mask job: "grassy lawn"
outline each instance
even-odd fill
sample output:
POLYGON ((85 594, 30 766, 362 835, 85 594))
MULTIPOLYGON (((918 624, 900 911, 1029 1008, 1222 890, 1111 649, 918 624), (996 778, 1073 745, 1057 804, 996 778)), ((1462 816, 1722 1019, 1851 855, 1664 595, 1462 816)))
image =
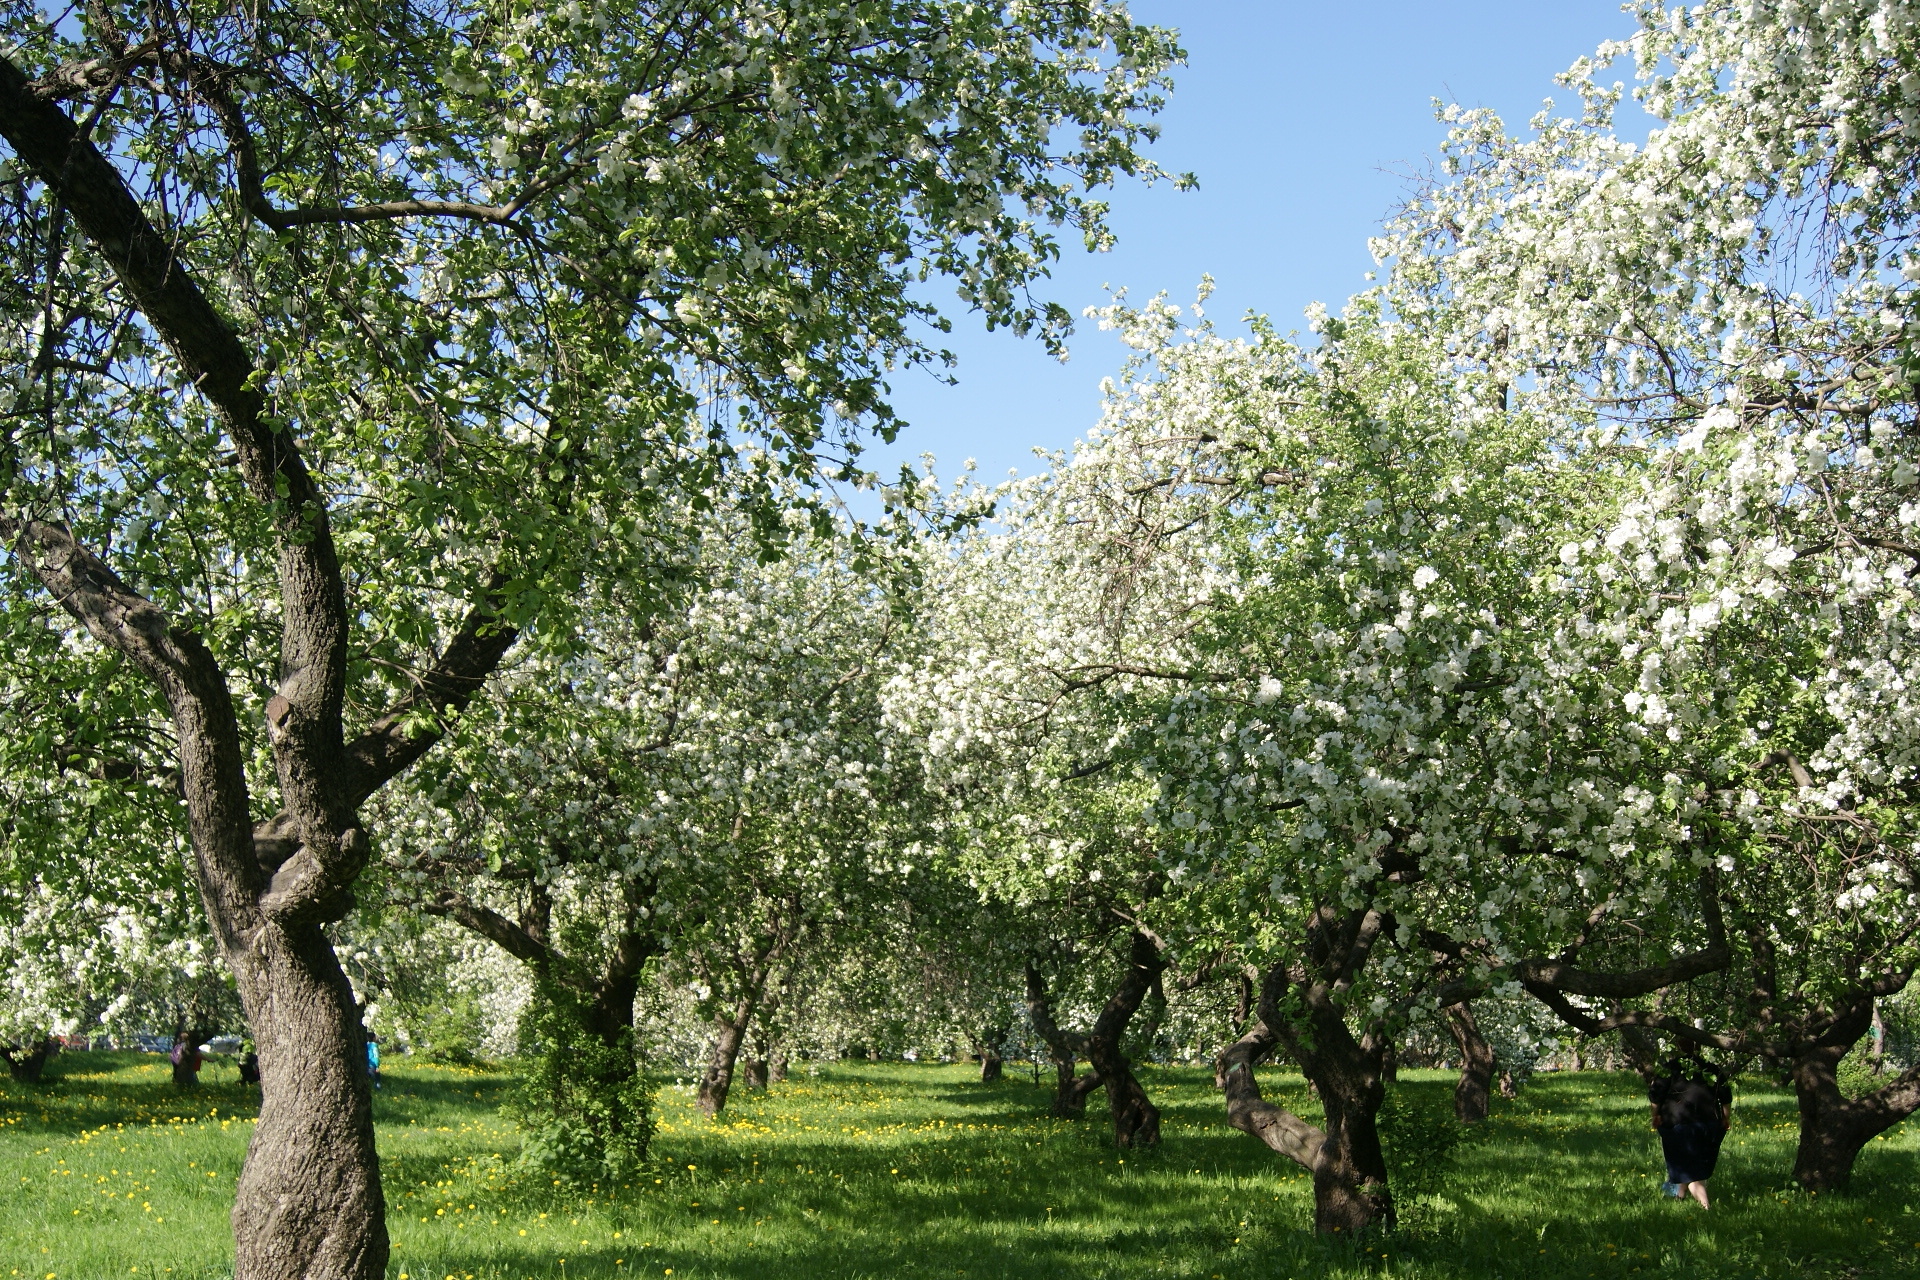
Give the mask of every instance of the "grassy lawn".
MULTIPOLYGON (((632 1187, 568 1193, 516 1169, 517 1135, 498 1115, 505 1075, 394 1063, 376 1105, 395 1247, 391 1276, 415 1280, 654 1276, 682 1280, 918 1277, 1295 1278, 1349 1276, 1590 1278, 1662 1273, 1708 1277, 1920 1276, 1916 1142, 1902 1130, 1863 1154, 1852 1196, 1814 1198, 1786 1188, 1794 1131, 1790 1096, 1752 1081, 1743 1089, 1709 1213, 1657 1197, 1658 1154, 1633 1077, 1595 1073, 1541 1077, 1466 1149, 1422 1233, 1355 1244, 1313 1238, 1307 1178, 1225 1125, 1206 1071, 1150 1068, 1146 1084, 1166 1113, 1164 1148, 1123 1158, 1106 1144, 1102 1114, 1081 1124, 1044 1118, 1045 1093, 1023 1078, 982 1087, 964 1066, 838 1063, 760 1095, 740 1093, 719 1125, 700 1121, 680 1089, 662 1090, 655 1168, 632 1187)), ((177 1096, 159 1056, 75 1053, 56 1058, 45 1084, 0 1092, 0 1278, 83 1280, 139 1276, 210 1280, 230 1274, 226 1216, 252 1113, 230 1067, 215 1064, 197 1095, 177 1096)), ((1415 1073, 1405 1086, 1438 1105, 1452 1085, 1442 1073, 1415 1073)), ((1267 1090, 1306 1107, 1297 1078, 1271 1072, 1267 1090)))

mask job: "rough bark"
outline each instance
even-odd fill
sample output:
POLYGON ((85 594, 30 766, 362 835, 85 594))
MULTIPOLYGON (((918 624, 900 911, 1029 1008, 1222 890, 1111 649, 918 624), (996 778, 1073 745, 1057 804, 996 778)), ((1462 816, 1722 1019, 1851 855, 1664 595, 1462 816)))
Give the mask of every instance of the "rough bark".
POLYGON ((1798 1102, 1800 1126, 1793 1176, 1802 1187, 1812 1191, 1838 1191, 1847 1188, 1859 1153, 1867 1143, 1920 1109, 1920 1065, 1914 1066, 1876 1090, 1856 1099, 1847 1099, 1838 1086, 1838 1064, 1871 1027, 1872 1001, 1862 1000, 1842 1009, 1822 1035, 1800 1047, 1789 1072, 1798 1102))
POLYGON ((1316 1231, 1346 1234, 1392 1228, 1396 1216, 1375 1117, 1385 1096, 1380 1067, 1386 1042, 1384 1036, 1355 1037, 1345 1020, 1344 998, 1389 922, 1385 914, 1369 908, 1341 911, 1321 906, 1309 920, 1304 963, 1269 967, 1262 979, 1256 1023, 1216 1063, 1216 1081, 1226 1098, 1229 1122, 1309 1170, 1314 1179, 1316 1231), (1319 1097, 1326 1118, 1319 1129, 1261 1098, 1252 1067, 1278 1046, 1297 1062, 1319 1097))
POLYGON ((1130 937, 1128 967, 1085 1040, 1085 1054, 1107 1092, 1116 1147, 1126 1149, 1156 1146, 1160 1137, 1160 1115, 1131 1069, 1133 1065, 1121 1049, 1127 1026, 1143 1002, 1156 987, 1167 963, 1160 946, 1143 932, 1135 931, 1130 937))
POLYGON ((46 1063, 59 1049, 58 1041, 43 1036, 30 1041, 26 1045, 6 1047, 0 1050, 6 1060, 10 1078, 18 1083, 37 1083, 42 1080, 46 1063))
POLYGON ((1495 1066, 1495 1055, 1479 1031, 1468 1001, 1447 1007, 1446 1013, 1449 1030, 1462 1055, 1462 1064, 1454 1095, 1456 1118, 1465 1123, 1476 1123, 1486 1120, 1489 1113, 1491 1088, 1495 1066))
POLYGON ((346 912, 369 847, 355 815, 361 802, 441 737, 440 713, 462 709, 514 640, 482 604, 409 697, 356 743, 345 742, 343 712, 350 617, 324 495, 300 453, 295 433, 270 411, 254 360, 109 162, 56 103, 36 96, 13 62, 0 56, 0 135, 55 196, 115 274, 126 295, 174 355, 181 376, 218 414, 246 487, 273 522, 281 613, 278 685, 266 704, 268 739, 285 812, 255 829, 237 719, 226 676, 200 637, 134 591, 58 522, 0 515, 0 540, 95 640, 130 660, 159 690, 171 714, 198 883, 209 922, 233 974, 259 1050, 263 1104, 238 1184, 233 1214, 236 1280, 277 1280, 297 1276, 374 1280, 384 1275, 389 1252, 360 1028, 348 986, 321 928, 346 912))
POLYGON ((1263 1018, 1216 1060, 1216 1083, 1225 1096, 1229 1123, 1310 1172, 1315 1183, 1315 1230, 1324 1233, 1352 1234, 1391 1226, 1395 1216, 1375 1120, 1383 1093, 1376 1078, 1369 1090, 1364 1079, 1340 1076, 1344 1089, 1321 1084, 1322 1103, 1327 1123, 1321 1128, 1262 1098, 1253 1068, 1272 1052, 1281 1039, 1263 1018))
POLYGON ((1030 1020, 1048 1051, 1056 1071, 1056 1089, 1049 1113, 1056 1118, 1084 1119, 1087 1095, 1102 1084, 1099 1074, 1076 1076, 1076 1063, 1086 1055, 1085 1037, 1059 1026, 1053 1012, 1050 993, 1036 965, 1030 962, 1025 967, 1026 995, 1030 1020))
POLYGON ((717 1014, 714 1020, 715 1039, 696 1091, 696 1105, 703 1115, 713 1118, 723 1110, 730 1092, 737 1062, 753 1012, 753 1001, 743 998, 731 1013, 717 1014))
POLYGON ((375 1150, 363 1031, 350 988, 330 945, 317 927, 297 930, 270 927, 260 930, 237 977, 249 1009, 261 1072, 261 1110, 242 1170, 233 1211, 236 1239, 246 1258, 240 1277, 380 1277, 385 1265, 384 1205, 375 1150))
POLYGON ((745 1060, 741 1071, 742 1081, 747 1089, 763 1091, 768 1088, 770 1071, 768 1059, 762 1057, 756 1057, 745 1060))
POLYGON ((768 1084, 785 1082, 788 1076, 789 1060, 783 1051, 776 1051, 768 1063, 768 1084))

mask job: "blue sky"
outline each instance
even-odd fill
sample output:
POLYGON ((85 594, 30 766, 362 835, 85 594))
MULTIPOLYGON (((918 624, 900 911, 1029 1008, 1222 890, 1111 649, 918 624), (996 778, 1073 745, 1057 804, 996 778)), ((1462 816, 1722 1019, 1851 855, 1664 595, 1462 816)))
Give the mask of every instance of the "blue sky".
MULTIPOLYGON (((1195 172, 1201 185, 1194 192, 1126 185, 1110 193, 1119 246, 1098 256, 1071 245, 1046 292, 1075 313, 1104 299, 1103 285, 1125 286, 1136 300, 1163 290, 1188 303, 1203 272, 1218 283, 1207 313, 1222 323, 1253 309, 1271 315, 1283 330, 1302 327, 1302 307, 1318 299, 1334 307, 1365 284, 1367 238, 1434 154, 1445 133, 1431 111, 1433 98, 1495 108, 1518 130, 1547 97, 1570 101, 1552 77, 1604 40, 1629 35, 1635 26, 1616 0, 1362 0, 1312 5, 1271 0, 1133 0, 1135 19, 1178 28, 1187 53, 1153 153, 1168 170, 1195 172)), ((912 371, 894 379, 894 402, 911 424, 895 447, 870 450, 867 461, 893 471, 901 461, 932 451, 944 476, 976 457, 983 481, 1036 470, 1033 447, 1066 448, 1097 419, 1099 381, 1117 368, 1124 352, 1113 338, 1082 321, 1067 364, 1055 363, 1036 343, 995 332, 949 306, 957 330, 946 345, 961 358, 954 388, 912 371)))

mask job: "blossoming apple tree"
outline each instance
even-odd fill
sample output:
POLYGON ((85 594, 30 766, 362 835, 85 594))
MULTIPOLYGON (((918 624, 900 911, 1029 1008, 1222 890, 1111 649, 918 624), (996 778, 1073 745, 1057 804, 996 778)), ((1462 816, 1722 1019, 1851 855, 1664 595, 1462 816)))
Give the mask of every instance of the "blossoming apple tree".
POLYGON ((1065 316, 1030 299, 1063 227, 1098 246, 1108 234, 1086 187, 1154 170, 1139 152, 1176 46, 1114 5, 951 3, 318 7, 294 3, 150 6, 110 2, 50 10, 8 2, 0 74, 3 340, 14 378, 0 405, 0 572, 41 588, 89 635, 142 673, 166 705, 207 919, 237 980, 259 1044, 264 1102, 234 1209, 238 1276, 378 1276, 388 1255, 358 1023, 322 926, 343 913, 373 849, 359 807, 424 753, 522 639, 564 645, 584 583, 644 582, 676 535, 659 510, 664 492, 757 495, 762 528, 778 525, 777 477, 841 474, 864 427, 892 428, 881 381, 888 369, 939 359, 913 326, 938 314, 910 285, 943 274, 988 320, 1056 339, 1065 316), (751 436, 766 444, 760 464, 742 465, 734 446, 751 436))

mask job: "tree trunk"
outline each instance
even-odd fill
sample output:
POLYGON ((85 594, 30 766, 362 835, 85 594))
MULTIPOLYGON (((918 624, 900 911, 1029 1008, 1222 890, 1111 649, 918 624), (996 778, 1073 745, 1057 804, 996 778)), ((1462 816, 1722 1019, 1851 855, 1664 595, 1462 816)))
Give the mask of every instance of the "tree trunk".
POLYGON ((724 1108, 731 1086, 735 1068, 752 1012, 751 1004, 743 1002, 732 1017, 717 1015, 715 1019, 716 1036, 707 1064, 696 1091, 696 1105, 703 1115, 713 1119, 724 1108))
POLYGON ((354 622, 330 525, 328 497, 305 464, 296 427, 271 402, 252 350, 210 300, 112 164, 55 101, 37 98, 14 63, 0 56, 0 133, 99 251, 130 301, 174 355, 180 376, 218 415, 236 469, 273 539, 280 616, 275 690, 263 707, 282 813, 256 826, 229 677, 194 628, 136 592, 63 524, 0 511, 0 541, 98 643, 130 660, 163 696, 172 719, 180 788, 206 917, 235 979, 257 1043, 262 1069, 262 1108, 236 1190, 235 1280, 379 1280, 389 1255, 361 1031, 347 984, 321 928, 344 915, 370 849, 355 814, 368 797, 430 749, 453 714, 463 709, 517 637, 485 600, 475 604, 407 694, 349 742, 344 722, 349 641, 354 622))
POLYGON ((784 1083, 788 1076, 789 1061, 784 1051, 776 1051, 769 1060, 768 1067, 768 1083, 784 1083))
POLYGON ((287 928, 264 926, 233 968, 257 1047, 261 1074, 261 1106, 238 1182, 232 1216, 236 1242, 235 1276, 243 1280, 279 1280, 283 1277, 378 1277, 384 1275, 388 1250, 384 1203, 374 1139, 364 1037, 350 988, 333 951, 317 925, 287 928))
POLYGON ((1841 1060, 1871 1027, 1871 1003, 1862 1001, 1833 1018, 1825 1032, 1796 1055, 1790 1073, 1799 1106, 1800 1127, 1793 1176, 1802 1187, 1814 1192, 1846 1189, 1859 1153, 1868 1142, 1920 1109, 1920 1064, 1909 1069, 1872 1093, 1849 1101, 1837 1086, 1837 1069, 1841 1060))
POLYGON ((1087 1095, 1102 1083, 1098 1074, 1082 1077, 1075 1076, 1076 1063, 1085 1053, 1085 1038, 1059 1027, 1053 1015, 1050 995, 1036 965, 1029 961, 1025 970, 1027 1000, 1030 1018, 1037 1033, 1048 1048, 1048 1054, 1056 1069, 1056 1089, 1050 1112, 1054 1118, 1084 1119, 1087 1095))
POLYGON ((58 1049, 58 1043, 50 1037, 40 1037, 23 1046, 5 1049, 4 1053, 11 1079, 21 1083, 37 1083, 41 1081, 47 1061, 58 1049))
POLYGON ((1160 1113, 1145 1093, 1121 1048, 1128 1023, 1157 985, 1167 963, 1157 943, 1137 930, 1130 939, 1129 965, 1123 979, 1103 1009, 1085 1043, 1086 1056, 1107 1092, 1117 1149, 1153 1147, 1160 1140, 1160 1113))
POLYGON ((1075 1061, 1055 1059, 1057 1077, 1056 1090, 1050 1113, 1055 1118, 1079 1120, 1085 1118, 1088 1095, 1103 1085, 1098 1074, 1075 1075, 1075 1061))
POLYGON ((766 1058, 751 1058, 745 1061, 742 1072, 743 1084, 750 1090, 765 1091, 769 1084, 769 1064, 766 1058))
POLYGON ((1456 1117, 1464 1123, 1477 1123, 1487 1119, 1490 1105, 1490 1093, 1495 1065, 1495 1056, 1477 1027, 1469 1003, 1461 1002, 1446 1009, 1449 1030, 1462 1055, 1462 1064, 1454 1095, 1456 1117))
MULTIPOLYGON (((1304 972, 1292 974, 1277 964, 1263 977, 1257 1021, 1249 1031, 1220 1055, 1216 1065, 1216 1083, 1226 1097, 1229 1123, 1302 1166, 1314 1176, 1316 1231, 1351 1235, 1377 1228, 1391 1230, 1396 1217, 1375 1117, 1385 1096, 1379 1072, 1383 1041, 1356 1041, 1326 984, 1306 981, 1304 972), (1261 1098, 1253 1067, 1282 1044, 1316 1088, 1326 1117, 1322 1129, 1261 1098), (1297 1023, 1282 1019, 1283 997, 1306 1014, 1297 1023)), ((1369 912, 1350 923, 1349 935, 1366 941, 1381 928, 1378 913, 1369 912)))
POLYGON ((1011 1031, 1010 1023, 1002 1022, 987 1026, 981 1034, 972 1038, 973 1049, 981 1065, 980 1082, 989 1083, 1001 1079, 1004 1071, 1003 1048, 1011 1031))
POLYGON ((1316 1230, 1323 1233, 1355 1234, 1376 1226, 1391 1230, 1395 1216, 1376 1119, 1383 1093, 1376 1077, 1373 1081, 1349 1080, 1336 1090, 1322 1086, 1325 1136, 1313 1168, 1316 1230))

